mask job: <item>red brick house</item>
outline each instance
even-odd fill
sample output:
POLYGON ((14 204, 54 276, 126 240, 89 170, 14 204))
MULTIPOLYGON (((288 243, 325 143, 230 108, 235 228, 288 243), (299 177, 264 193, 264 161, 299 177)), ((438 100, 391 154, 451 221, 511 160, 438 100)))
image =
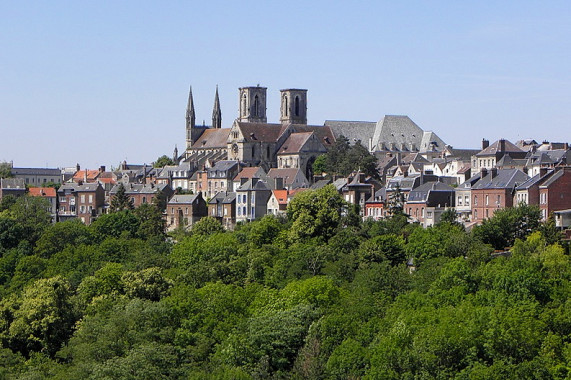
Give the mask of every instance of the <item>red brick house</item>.
POLYGON ((571 166, 566 166, 564 167, 556 167, 552 175, 543 184, 539 186, 539 206, 541 210, 543 219, 547 219, 552 212, 569 209, 571 208, 571 166))
POLYGON ((472 220, 476 222, 480 222, 484 219, 491 218, 496 210, 508 207, 513 207, 515 190, 518 185, 527 181, 529 177, 519 169, 501 169, 493 168, 489 170, 481 168, 481 178, 471 187, 472 206, 472 220))
POLYGON ((79 218, 87 225, 91 224, 103 211, 105 200, 105 192, 101 184, 97 183, 75 184, 77 183, 66 183, 57 190, 59 207, 58 210, 58 220, 62 221, 74 218, 79 218))
POLYGON ((49 202, 49 206, 48 211, 50 214, 54 223, 57 221, 57 196, 56 189, 51 187, 30 187, 28 193, 30 196, 41 197, 45 199, 49 202))
MULTIPOLYGON (((125 194, 130 197, 132 201, 135 208, 139 207, 140 205, 148 203, 152 203, 154 197, 159 190, 168 198, 172 197, 173 192, 172 188, 166 184, 161 184, 155 185, 154 183, 148 184, 138 184, 128 183, 130 184, 124 185, 125 189, 125 194)), ((116 185, 110 192, 110 203, 117 192, 120 185, 116 185)))
POLYGON ((404 206, 404 212, 409 215, 414 222, 418 222, 425 227, 432 226, 440 221, 440 216, 448 207, 454 207, 454 203, 455 193, 454 188, 441 182, 428 182, 419 186, 411 191, 407 200, 404 206))
POLYGON ((174 195, 168 202, 166 211, 167 213, 167 229, 174 229, 178 227, 184 227, 186 228, 191 226, 203 217, 207 216, 208 210, 207 205, 200 192, 193 195, 174 195))

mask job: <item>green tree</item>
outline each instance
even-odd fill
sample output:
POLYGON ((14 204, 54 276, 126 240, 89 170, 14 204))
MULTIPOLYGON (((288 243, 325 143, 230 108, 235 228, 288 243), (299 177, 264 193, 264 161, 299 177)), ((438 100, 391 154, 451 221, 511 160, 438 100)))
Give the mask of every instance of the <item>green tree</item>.
POLYGON ((27 239, 32 243, 37 241, 41 235, 44 229, 48 227, 51 223, 51 216, 48 210, 50 207, 49 203, 46 199, 39 197, 24 196, 18 197, 14 205, 9 209, 10 213, 23 228, 27 239))
POLYGON ((341 197, 333 185, 329 185, 317 190, 308 190, 297 194, 287 206, 287 214, 288 218, 292 223, 290 230, 290 237, 294 240, 304 239, 310 237, 320 237, 326 240, 333 236, 342 218, 342 213, 346 207, 346 203, 341 197))
POLYGON ((120 184, 111 202, 110 207, 110 211, 114 212, 126 210, 130 210, 134 209, 133 200, 126 194, 126 190, 122 182, 120 184))
POLYGON ((13 177, 12 172, 12 164, 8 162, 0 162, 0 178, 9 178, 13 177))
POLYGON ((24 289, 20 305, 14 312, 14 319, 9 328, 9 335, 12 347, 27 356, 34 351, 44 350, 52 357, 68 339, 73 332, 73 328, 76 318, 71 300, 71 291, 68 282, 60 277, 45 279, 40 279, 24 289))
POLYGON ((213 217, 208 216, 202 218, 192 226, 192 231, 191 229, 193 235, 210 235, 220 233, 225 231, 221 223, 213 217))
POLYGON ((170 159, 167 155, 163 155, 159 157, 158 157, 154 164, 153 165, 154 168, 162 168, 165 166, 169 165, 173 165, 175 164, 171 158, 170 159))
POLYGON ((312 168, 314 173, 318 175, 321 175, 321 173, 327 172, 328 168, 327 167, 327 155, 325 154, 321 154, 323 155, 318 156, 313 163, 312 168))
POLYGON ((166 224, 161 211, 153 205, 147 203, 140 206, 134 211, 134 216, 138 219, 139 227, 136 235, 143 239, 147 239, 154 236, 163 237, 165 236, 165 232, 166 224))
POLYGON ((19 242, 25 238, 25 231, 21 224, 19 224, 15 219, 0 216, 0 248, 8 249, 16 247, 19 243, 19 242))
POLYGON ((147 268, 137 272, 127 272, 122 275, 121 280, 124 286, 126 295, 132 298, 136 297, 153 301, 157 301, 166 294, 168 290, 172 285, 171 281, 163 277, 161 269, 156 267, 154 268, 147 268))
POLYGON ((84 225, 79 219, 72 220, 56 223, 45 229, 42 235, 36 244, 35 253, 45 258, 49 258, 54 254, 63 250, 66 246, 71 245, 88 244, 92 241, 92 236, 89 227, 84 225))
POLYGON ((131 237, 135 237, 139 231, 140 225, 139 219, 135 216, 133 212, 129 210, 124 210, 108 214, 105 214, 97 218, 90 226, 98 238, 102 240, 106 237, 118 237, 125 233, 131 237))
POLYGON ((152 201, 152 205, 156 207, 160 212, 164 212, 166 209, 168 201, 168 198, 166 194, 161 189, 157 189, 152 201))

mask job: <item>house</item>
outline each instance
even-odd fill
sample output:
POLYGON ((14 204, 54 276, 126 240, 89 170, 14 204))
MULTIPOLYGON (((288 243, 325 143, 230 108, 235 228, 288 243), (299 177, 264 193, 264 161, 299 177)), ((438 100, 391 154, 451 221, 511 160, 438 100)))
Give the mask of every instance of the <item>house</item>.
POLYGON ((549 178, 539 186, 539 196, 540 200, 539 205, 544 220, 546 220, 552 212, 556 211, 565 210, 571 208, 571 166, 567 166, 563 167, 557 167, 549 178))
POLYGON ((360 172, 352 173, 347 179, 347 181, 340 191, 343 198, 347 203, 358 205, 361 217, 365 217, 365 203, 375 192, 375 186, 371 183, 367 183, 365 174, 360 172))
POLYGON ((48 183, 61 184, 63 178, 61 169, 55 168, 17 168, 13 167, 11 170, 12 176, 15 178, 19 178, 24 179, 26 185, 35 186, 39 187, 44 185, 48 183))
POLYGON ((408 198, 404 206, 405 213, 409 215, 414 222, 418 222, 425 227, 431 226, 439 222, 441 214, 449 207, 454 207, 454 201, 455 193, 454 188, 446 184, 439 182, 427 182, 410 191, 408 198))
POLYGON ((72 183, 65 183, 57 190, 59 208, 58 211, 58 220, 63 221, 75 218, 79 218, 84 224, 88 225, 92 223, 98 216, 102 214, 105 202, 105 192, 100 183, 86 183, 82 184, 72 183))
POLYGON ((101 173, 105 171, 105 168, 106 167, 102 166, 98 169, 94 170, 82 169, 84 170, 78 170, 73 176, 72 180, 76 183, 92 183, 96 182, 97 179, 101 173))
POLYGON ((305 188, 309 187, 309 182, 303 173, 301 169, 297 168, 274 168, 269 170, 267 174, 268 182, 272 188, 279 189, 284 189, 292 190, 298 188, 305 188), (281 181, 276 181, 277 179, 281 179, 281 181))
POLYGON ((472 218, 479 223, 484 219, 491 218, 496 210, 508 207, 513 207, 513 199, 517 186, 527 181, 529 177, 519 169, 502 169, 492 168, 489 170, 482 168, 479 180, 471 187, 472 205, 472 218))
POLYGON ((208 198, 212 197, 219 192, 233 191, 233 184, 232 180, 237 176, 240 169, 238 161, 232 161, 225 160, 217 162, 211 167, 206 170, 207 178, 207 187, 205 195, 208 198))
POLYGON ((471 192, 472 186, 480 180, 481 173, 479 172, 470 178, 459 185, 455 190, 455 209, 457 214, 457 218, 461 221, 466 222, 470 222, 472 219, 472 212, 471 201, 472 197, 471 192))
POLYGON ((278 189, 280 190, 272 190, 272 193, 268 201, 267 208, 267 213, 269 214, 276 215, 285 214, 287 210, 288 198, 288 190, 284 190, 278 189))
POLYGON ((554 211, 554 215, 556 227, 563 230, 571 227, 571 209, 568 209, 564 210, 554 211))
POLYGON ((262 217, 267 214, 267 204, 271 194, 271 188, 267 183, 257 178, 251 178, 236 189, 236 208, 237 212, 236 217, 236 222, 254 220, 262 217))
POLYGON ((498 140, 491 145, 489 145, 489 141, 483 138, 482 145, 482 150, 474 156, 472 158, 472 168, 474 171, 479 170, 482 168, 489 169, 496 167, 497 163, 506 155, 509 155, 513 159, 525 159, 527 154, 528 153, 520 149, 512 143, 507 140, 503 139, 498 140))
POLYGON ((186 228, 190 227, 203 217, 208 216, 208 208, 205 201, 202 196, 202 193, 198 192, 197 194, 189 195, 181 195, 179 194, 175 195, 168 201, 166 210, 167 216, 167 229, 171 230, 179 227, 186 228))
POLYGON ((238 174, 233 180, 233 191, 249 180, 253 178, 257 178, 267 182, 268 180, 267 175, 263 168, 259 167, 244 167, 238 174))
POLYGON ((291 133, 287 140, 283 144, 278 151, 277 156, 277 160, 278 168, 299 168, 308 180, 313 180, 313 164, 317 156, 327 153, 327 149, 321 142, 318 136, 313 132, 301 132, 299 133, 291 133))
POLYGON ((222 225, 227 229, 233 229, 236 222, 236 193, 234 192, 221 191, 211 198, 208 204, 208 215, 214 217, 221 222, 222 225))
MULTIPOLYGON (((146 184, 128 183, 130 184, 124 185, 125 189, 125 193, 132 201, 135 208, 136 208, 143 204, 152 203, 153 199, 160 189, 161 193, 169 199, 173 194, 172 188, 168 185, 164 184, 160 184, 156 185, 152 183, 150 184, 146 184)), ((111 203, 118 190, 120 185, 115 185, 110 192, 110 203, 111 203)))
POLYGON ((57 210, 58 210, 56 189, 52 187, 33 187, 29 189, 28 195, 32 196, 44 198, 49 204, 48 211, 50 214, 54 224, 57 220, 57 210))
POLYGON ((387 216, 387 201, 388 203, 386 188, 382 187, 373 194, 365 203, 365 216, 374 220, 379 220, 387 216))
POLYGON ((0 201, 4 197, 8 196, 12 196, 17 197, 25 195, 26 191, 26 187, 25 180, 21 178, 2 178, 0 181, 0 201))
POLYGON ((520 185, 517 186, 515 190, 514 203, 515 205, 522 203, 532 205, 539 205, 539 186, 545 182, 553 173, 553 169, 542 168, 538 173, 520 185))

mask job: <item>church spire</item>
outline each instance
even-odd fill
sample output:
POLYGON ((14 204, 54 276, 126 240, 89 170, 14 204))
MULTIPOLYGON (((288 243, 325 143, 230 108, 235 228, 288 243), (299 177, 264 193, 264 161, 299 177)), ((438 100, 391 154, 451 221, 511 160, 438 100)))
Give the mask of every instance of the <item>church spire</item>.
POLYGON ((195 127, 195 111, 193 101, 192 91, 192 87, 190 86, 188 101, 186 112, 186 139, 187 149, 191 147, 194 142, 192 133, 195 127))
POLYGON ((221 117, 221 113, 219 97, 218 90, 218 84, 216 87, 215 99, 213 111, 212 116, 212 127, 215 128, 221 128, 222 122, 221 117))

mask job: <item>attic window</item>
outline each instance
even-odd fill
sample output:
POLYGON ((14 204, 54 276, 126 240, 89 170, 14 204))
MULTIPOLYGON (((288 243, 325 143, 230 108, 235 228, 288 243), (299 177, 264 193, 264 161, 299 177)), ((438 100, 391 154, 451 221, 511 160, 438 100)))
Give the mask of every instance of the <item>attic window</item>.
POLYGON ((287 145, 286 147, 285 145, 283 149, 284 151, 288 149, 287 145))
POLYGON ((203 146, 206 145, 207 141, 208 140, 202 140, 202 144, 203 146))
POLYGON ((254 132, 251 132, 250 135, 251 138, 255 140, 256 140, 256 138, 254 132))

